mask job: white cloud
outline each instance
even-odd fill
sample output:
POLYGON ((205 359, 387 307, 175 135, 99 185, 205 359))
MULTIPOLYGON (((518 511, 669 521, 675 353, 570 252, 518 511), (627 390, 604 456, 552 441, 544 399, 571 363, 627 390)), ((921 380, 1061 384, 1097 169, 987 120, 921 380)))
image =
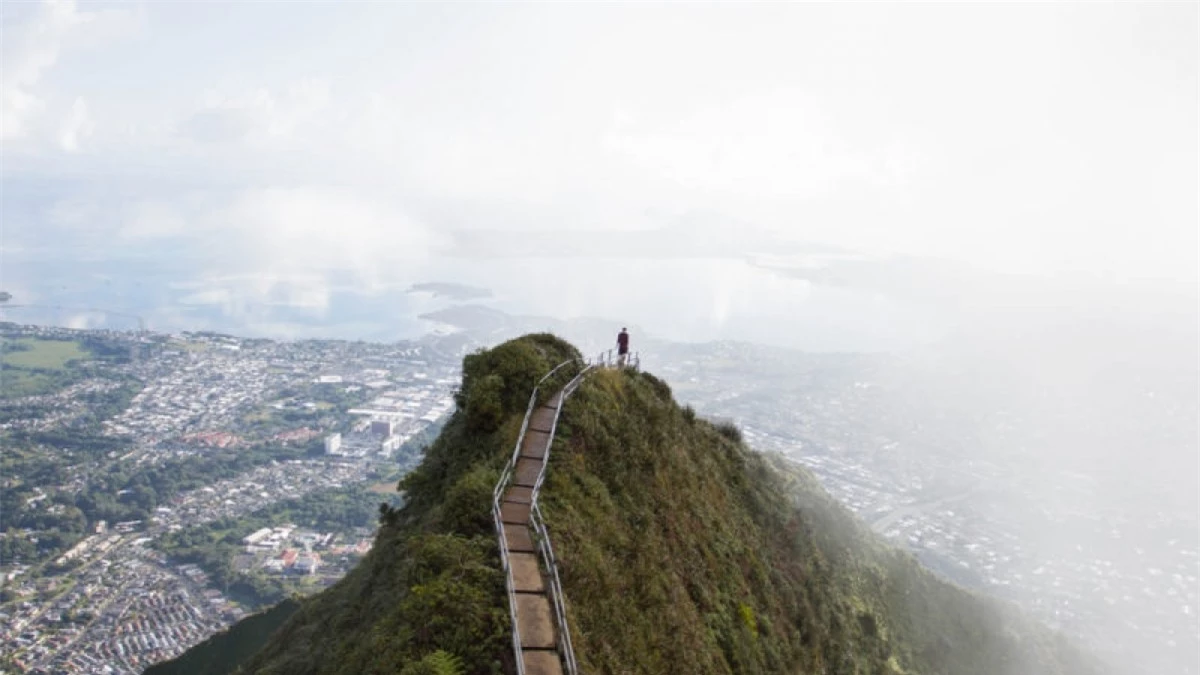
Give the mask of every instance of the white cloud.
POLYGON ((64 321, 65 326, 72 329, 80 330, 95 329, 103 327, 107 321, 107 315, 102 312, 86 312, 69 315, 64 321))
MULTIPOLYGON (((386 197, 360 189, 317 186, 242 189, 234 192, 196 193, 144 200, 127 208, 123 217, 109 231, 112 246, 128 254, 162 255, 164 245, 184 254, 190 266, 201 273, 195 285, 175 287, 189 291, 182 301, 186 304, 217 305, 229 316, 244 316, 273 304, 321 314, 328 309, 334 289, 347 286, 362 294, 380 292, 416 282, 432 255, 448 242, 386 197)), ((71 203, 58 208, 64 218, 74 220, 92 211, 87 203, 71 203)))
POLYGON ((141 201, 130 208, 120 228, 120 236, 129 239, 153 239, 181 235, 186 232, 187 226, 185 219, 177 207, 163 200, 141 201))
MULTIPOLYGON (((129 34, 141 28, 143 14, 125 9, 111 9, 81 12, 74 0, 47 0, 31 10, 31 15, 15 19, 11 5, 5 7, 5 21, 1 24, 3 32, 3 76, 0 90, 0 140, 8 141, 36 139, 43 134, 53 134, 54 130, 45 128, 42 123, 58 107, 60 102, 44 81, 64 53, 74 48, 91 48, 129 34)), ((76 96, 67 114, 68 126, 58 138, 65 150, 73 151, 83 129, 70 132, 70 122, 77 119, 80 106, 86 121, 86 108, 76 96)))
POLYGON ((95 129, 95 124, 89 114, 87 105, 83 97, 77 97, 62 125, 59 138, 60 147, 67 152, 79 152, 81 142, 91 136, 95 129))
MULTIPOLYGON (((1164 70, 1124 44, 1135 10, 1058 17, 1062 27, 1089 16, 1098 30, 1069 32, 1081 56, 1020 11, 974 10, 957 19, 936 9, 820 10, 806 5, 698 12, 613 6, 561 9, 497 8, 493 15, 447 17, 425 6, 386 3, 356 14, 321 5, 283 13, 267 3, 235 3, 219 15, 171 2, 146 5, 156 23, 135 49, 113 48, 89 63, 66 54, 112 38, 120 21, 91 4, 54 3, 5 6, 4 131, 6 159, 17 156, 10 139, 56 150, 29 161, 30 176, 60 178, 73 195, 82 176, 108 199, 95 219, 77 219, 79 229, 101 227, 151 247, 172 236, 200 242, 219 229, 274 269, 364 265, 363 278, 387 278, 380 251, 422 249, 437 238, 403 214, 464 228, 645 230, 689 213, 711 213, 804 240, 889 254, 941 255, 1007 269, 1028 262, 1031 271, 1075 267, 1194 277, 1195 79, 1166 80, 1164 70), (986 30, 998 13, 1028 46, 1017 59, 1000 58, 986 30), (309 223, 312 210, 349 240, 333 239, 309 223), (219 192, 198 205, 185 202, 195 192, 219 192), (399 223, 405 243, 378 222, 399 223), (245 29, 272 21, 269 35, 245 29), (58 152, 87 149, 66 161, 58 152)), ((1181 33, 1171 49, 1185 76, 1194 74, 1195 37, 1181 33)), ((10 176, 26 167, 5 161, 10 176)), ((736 240, 736 225, 721 230, 736 240)))
POLYGON ((18 86, 5 87, 0 95, 3 108, 0 112, 0 139, 9 140, 22 137, 28 132, 28 120, 40 112, 45 105, 40 99, 18 86))
POLYGON ((851 146, 820 107, 797 91, 778 90, 747 95, 720 105, 699 108, 677 122, 644 131, 632 130, 630 114, 623 111, 616 116, 617 126, 605 141, 611 151, 626 155, 648 171, 688 189, 703 191, 716 190, 752 199, 764 197, 804 198, 825 193, 843 181, 858 180, 880 183, 886 180, 888 159, 851 146))
POLYGON ((238 89, 234 87, 213 88, 205 92, 201 109, 182 122, 179 127, 179 133, 195 141, 206 143, 227 143, 246 142, 252 146, 279 145, 296 139, 304 131, 312 132, 326 121, 323 116, 330 102, 330 85, 324 80, 309 77, 279 91, 263 87, 244 89, 235 93, 227 93, 227 89, 238 89))
POLYGON ((72 196, 55 203, 48 208, 45 215, 47 224, 58 227, 69 228, 82 228, 86 226, 94 226, 98 219, 102 217, 102 207, 97 201, 81 196, 72 196))
POLYGON ((53 65, 58 58, 60 41, 79 20, 73 3, 46 2, 37 16, 18 28, 17 35, 5 35, 3 56, 4 72, 2 91, 2 139, 7 140, 22 137, 28 133, 30 120, 46 105, 33 91, 45 71, 53 65))
POLYGON ((359 191, 319 186, 311 187, 257 189, 245 191, 208 220, 219 231, 237 235, 243 255, 251 255, 279 273, 349 269, 367 276, 383 276, 390 264, 422 258, 439 242, 437 237, 394 205, 359 191))

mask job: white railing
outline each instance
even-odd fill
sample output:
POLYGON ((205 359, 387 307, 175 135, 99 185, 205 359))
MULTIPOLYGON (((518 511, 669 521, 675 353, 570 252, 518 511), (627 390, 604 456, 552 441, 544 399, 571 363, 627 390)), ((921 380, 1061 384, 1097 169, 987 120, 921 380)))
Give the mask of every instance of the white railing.
MULTIPOLYGON (((506 576, 506 583, 512 627, 514 652, 516 659, 516 668, 518 675, 525 673, 519 629, 518 616, 514 582, 504 525, 501 513, 501 499, 512 478, 528 428, 532 414, 537 406, 537 399, 540 388, 544 382, 561 369, 569 365, 580 363, 575 358, 559 364, 540 379, 532 391, 518 438, 512 455, 506 464, 493 492, 493 516, 498 538, 502 567, 506 576)), ((560 635, 566 633, 565 614, 564 619, 559 628, 560 635)), ((543 462, 542 474, 546 468, 543 462)), ((570 658, 574 660, 573 651, 570 658)), ((569 634, 566 643, 569 645, 569 634)), ((557 595, 561 596, 561 589, 557 595)))
POLYGON ((578 668, 570 637, 569 628, 557 562, 548 532, 543 521, 539 506, 535 503, 531 509, 530 522, 533 533, 536 538, 539 554, 548 572, 549 593, 557 630, 557 646, 564 671, 569 675, 578 675, 578 668))
POLYGON ((600 353, 592 363, 598 367, 605 367, 616 368, 627 367, 637 370, 640 365, 640 358, 638 352, 632 352, 622 355, 618 353, 614 348, 600 353))
POLYGON ((597 367, 594 363, 586 365, 560 392, 542 466, 531 494, 530 526, 533 531, 543 563, 547 571, 550 598, 558 630, 558 648, 561 660, 567 675, 578 675, 578 668, 571 640, 558 566, 548 531, 545 525, 538 500, 538 496, 545 478, 551 447, 556 434, 558 421, 566 400, 580 385, 584 377, 597 367))
POLYGON ((537 406, 537 399, 540 388, 552 375, 570 364, 577 364, 583 367, 558 394, 555 412, 538 476, 532 489, 529 523, 543 565, 547 572, 550 598, 556 625, 558 651, 566 675, 578 675, 578 666, 571 641, 557 561, 538 501, 539 492, 544 481, 551 448, 563 406, 566 400, 581 384, 586 375, 598 368, 626 367, 637 369, 641 363, 637 353, 621 355, 609 350, 598 355, 595 359, 584 361, 573 359, 559 364, 540 379, 534 387, 513 453, 504 468, 493 492, 493 516, 498 537, 501 560, 506 577, 506 584, 512 627, 513 643, 517 675, 525 675, 519 628, 515 587, 501 510, 501 500, 512 479, 533 412, 537 406))

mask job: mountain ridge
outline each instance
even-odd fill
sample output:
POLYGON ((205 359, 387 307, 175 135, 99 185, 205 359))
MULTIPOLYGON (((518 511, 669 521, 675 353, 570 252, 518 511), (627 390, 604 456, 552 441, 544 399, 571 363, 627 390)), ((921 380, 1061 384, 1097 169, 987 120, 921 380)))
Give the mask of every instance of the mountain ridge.
MULTIPOLYGON (((1084 675, 1103 671, 1059 637, 1004 606, 962 590, 925 570, 912 556, 888 547, 824 492, 810 472, 779 457, 750 451, 732 424, 714 425, 675 403, 668 385, 652 375, 627 369, 594 372, 564 406, 542 495, 542 507, 558 554, 573 643, 583 673, 800 673, 1084 675)), ((238 664, 242 673, 430 673, 452 660, 463 673, 514 673, 508 614, 490 510, 492 488, 519 429, 528 396, 538 378, 555 364, 580 356, 571 345, 545 334, 526 336, 465 357, 457 411, 420 466, 399 483, 407 501, 400 510, 383 508, 376 546, 363 562, 336 586, 306 600, 254 656, 238 664)), ((176 672, 167 664, 147 671, 153 675, 176 672)))

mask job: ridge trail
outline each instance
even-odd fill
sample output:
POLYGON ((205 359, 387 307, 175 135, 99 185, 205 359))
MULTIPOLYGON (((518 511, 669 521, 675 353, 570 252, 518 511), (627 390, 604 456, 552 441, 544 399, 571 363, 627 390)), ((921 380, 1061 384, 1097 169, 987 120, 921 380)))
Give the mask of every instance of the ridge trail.
POLYGON ((561 363, 544 376, 533 390, 516 447, 493 492, 493 512, 502 563, 505 573, 513 630, 513 644, 517 675, 578 675, 578 668, 571 643, 557 561, 536 499, 543 482, 560 413, 567 399, 581 383, 584 377, 597 369, 623 367, 638 368, 639 360, 637 354, 629 354, 627 363, 620 363, 609 352, 584 362, 574 360, 561 363), (543 383, 561 369, 574 363, 582 368, 568 383, 539 405, 538 392, 543 383))
POLYGON ((522 662, 517 671, 531 675, 562 675, 564 671, 557 645, 558 629, 555 622, 530 523, 533 492, 545 467, 552 431, 563 397, 563 390, 550 397, 555 404, 539 406, 530 418, 529 427, 520 448, 511 483, 502 496, 500 511, 504 537, 502 546, 507 547, 511 581, 510 588, 516 599, 516 633, 519 637, 519 657, 522 662))

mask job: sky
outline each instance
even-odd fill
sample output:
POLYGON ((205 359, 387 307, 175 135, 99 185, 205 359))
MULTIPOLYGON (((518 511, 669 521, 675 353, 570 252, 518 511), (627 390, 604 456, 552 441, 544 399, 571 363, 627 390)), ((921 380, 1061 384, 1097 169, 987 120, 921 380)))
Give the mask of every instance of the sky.
MULTIPOLYGON (((736 339, 822 351, 871 351, 934 344, 925 354, 982 364, 1039 389, 1029 403, 1051 425, 1085 408, 1103 423, 1061 429, 1063 457, 1095 455, 1094 438, 1123 439, 1124 415, 1108 414, 1096 393, 1175 391, 1184 411, 1197 409, 1197 339, 1200 4, 1193 2, 729 3, 108 2, 3 2, 0 11, 0 284, 17 302, 106 307, 145 317, 152 330, 222 330, 242 335, 395 339, 425 328, 407 319, 447 304, 404 290, 419 282, 456 282, 488 290, 485 304, 509 313, 564 318, 595 316, 670 340, 736 339), (952 350, 938 349, 946 335, 962 337, 952 350)), ((1097 463, 1194 496, 1195 425, 1180 417, 1182 442, 1097 463)), ((110 327, 115 318, 72 309, 61 321, 75 327, 110 327)))
POLYGON ((1193 3, 845 3, 479 3, 67 2, 4 2, 0 262, 10 270, 2 285, 29 293, 38 275, 30 260, 149 260, 193 269, 201 301, 244 295, 252 301, 321 305, 335 279, 366 289, 385 289, 422 280, 455 280, 472 231, 511 233, 513 241, 547 232, 626 242, 635 249, 646 233, 701 222, 694 239, 731 242, 729 253, 758 255, 787 244, 833 247, 876 257, 934 257, 997 272, 1047 276, 1084 275, 1118 283, 1151 279, 1195 286, 1197 278, 1197 5, 1193 3))

